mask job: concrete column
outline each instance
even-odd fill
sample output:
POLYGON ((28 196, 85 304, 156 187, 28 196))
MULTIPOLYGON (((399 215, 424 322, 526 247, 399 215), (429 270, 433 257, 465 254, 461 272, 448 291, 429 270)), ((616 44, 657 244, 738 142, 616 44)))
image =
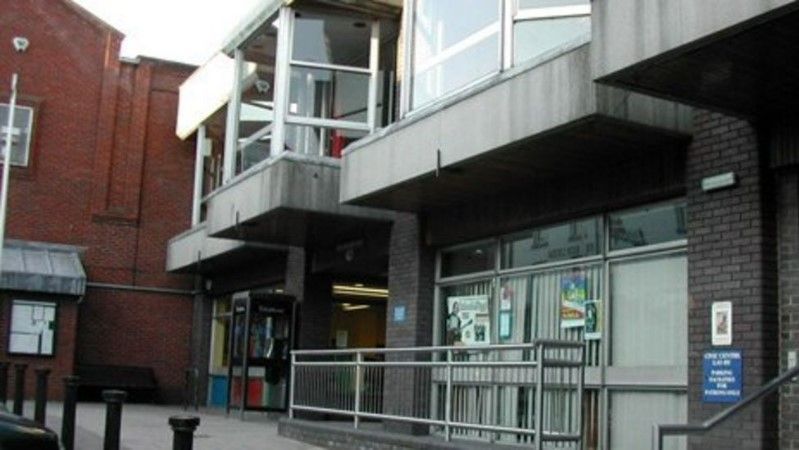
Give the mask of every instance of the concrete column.
POLYGON ((331 282, 328 277, 313 276, 309 272, 309 262, 306 250, 300 247, 291 247, 287 256, 285 282, 285 293, 294 296, 299 305, 297 310, 299 314, 296 341, 300 349, 321 349, 330 347, 330 329, 332 306, 331 282))
MULTIPOLYGON (((731 301, 733 305, 733 342, 731 348, 742 350, 744 396, 777 375, 778 349, 778 317, 776 287, 776 228, 773 210, 774 196, 771 180, 765 162, 765 151, 760 150, 757 132, 750 123, 718 114, 697 111, 694 118, 695 138, 688 151, 686 172, 689 225, 688 248, 689 274, 689 420, 695 423, 704 420, 729 405, 707 404, 702 401, 703 371, 703 353, 711 349, 711 306, 715 301, 731 301), (701 190, 702 178, 734 171, 738 181, 735 186, 711 192, 701 190)), ((773 397, 744 410, 734 419, 707 435, 690 439, 690 448, 706 450, 715 449, 754 449, 777 448, 777 407, 773 397)))
MULTIPOLYGON (((199 404, 205 405, 208 397, 209 368, 213 306, 212 298, 202 293, 198 293, 194 298, 193 302, 191 348, 191 365, 198 370, 198 388, 199 404)), ((196 286, 202 286, 202 278, 198 276, 196 286)))
MULTIPOLYGON (((386 328, 386 347, 407 347, 432 345, 435 262, 435 251, 423 243, 423 227, 418 217, 412 214, 398 214, 392 227, 389 248, 389 293, 386 328)), ((387 369, 384 381, 384 391, 383 408, 386 414, 408 414, 421 411, 426 416, 429 412, 429 372, 411 369, 387 369)), ((390 431, 416 434, 425 433, 429 427, 388 422, 387 427, 390 431)), ((408 355, 395 355, 391 358, 407 358, 408 355)))

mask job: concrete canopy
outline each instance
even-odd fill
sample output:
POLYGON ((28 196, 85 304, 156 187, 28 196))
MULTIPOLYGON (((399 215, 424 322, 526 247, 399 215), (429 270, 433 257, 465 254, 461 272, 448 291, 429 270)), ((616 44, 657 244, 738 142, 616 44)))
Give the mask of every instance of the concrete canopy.
POLYGON ((533 182, 555 177, 568 177, 597 165, 651 152, 684 147, 688 139, 689 109, 671 103, 594 84, 590 65, 591 45, 584 43, 553 55, 533 65, 501 74, 488 85, 459 96, 429 111, 420 112, 350 146, 343 160, 341 201, 348 204, 408 211, 424 211, 469 201, 486 195, 525 188, 533 182))
POLYGON ((795 114, 796 100, 799 96, 799 66, 793 63, 799 58, 799 3, 792 2, 685 44, 612 73, 599 79, 603 83, 679 101, 685 103, 745 117, 795 114))

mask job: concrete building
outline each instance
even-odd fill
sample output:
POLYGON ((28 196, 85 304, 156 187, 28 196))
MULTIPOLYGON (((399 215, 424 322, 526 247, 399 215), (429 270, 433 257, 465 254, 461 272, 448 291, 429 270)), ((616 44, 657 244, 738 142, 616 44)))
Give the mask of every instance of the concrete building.
POLYGON ((34 369, 49 368, 52 398, 62 396, 62 376, 78 373, 83 366, 137 366, 151 369, 158 384, 157 399, 177 402, 181 397, 189 354, 192 279, 164 272, 166 240, 189 224, 190 214, 184 207, 191 197, 193 148, 177 139, 173 134, 179 86, 194 68, 152 59, 120 60, 119 51, 123 35, 70 1, 55 0, 1 1, 3 11, 0 32, 0 114, 5 138, 11 73, 19 73, 19 94, 15 120, 7 230, 0 287, 3 300, 0 312, 0 359, 5 362, 29 364, 26 384, 31 397, 34 389, 34 369), (25 36, 31 44, 25 53, 14 53, 13 37, 25 36))
MULTIPOLYGON (((349 445, 445 446, 445 440, 519 444, 544 440, 575 440, 564 448, 648 449, 655 424, 701 422, 759 388, 797 361, 794 305, 797 209, 795 98, 798 3, 794 1, 512 0, 300 1, 272 1, 235 32, 221 57, 229 82, 197 104, 179 133, 212 139, 196 151, 219 169, 222 185, 205 197, 196 193, 194 210, 206 220, 170 243, 170 270, 195 272, 232 294, 231 278, 244 283, 278 263, 276 292, 292 288, 301 310, 295 349, 322 347, 346 327, 313 316, 336 308, 335 286, 315 284, 317 259, 359 241, 385 259, 380 281, 388 287, 384 344, 389 348, 442 346, 409 359, 384 350, 294 354, 302 357, 353 358, 344 365, 326 360, 294 365, 294 410, 334 418, 382 420, 385 433, 354 430, 295 418, 281 424, 285 434, 316 442, 349 445), (542 339, 585 343, 583 382, 573 385, 572 375, 533 375, 532 363, 543 366, 549 354, 524 348, 542 339), (724 382, 717 380, 714 362, 725 367, 724 382), (305 272, 291 270, 303 253, 305 272), (353 60, 345 42, 361 48, 353 60), (510 355, 494 345, 516 345, 510 355), (330 178, 314 164, 330 168, 330 178)), ((667 438, 666 448, 795 448, 795 388, 785 387, 779 398, 770 397, 741 411, 722 426, 703 436, 667 438)), ((195 360, 207 365, 207 344, 204 336, 195 360)), ((335 340, 336 348, 364 346, 335 340)), ((193 99, 189 80, 181 94, 193 99)), ((246 373, 248 368, 232 367, 228 374, 246 373)))

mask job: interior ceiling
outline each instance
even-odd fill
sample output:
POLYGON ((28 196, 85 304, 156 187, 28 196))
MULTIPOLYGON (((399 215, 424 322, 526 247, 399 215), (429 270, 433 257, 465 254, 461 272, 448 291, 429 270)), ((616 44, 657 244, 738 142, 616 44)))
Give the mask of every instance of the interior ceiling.
POLYGON ((799 6, 793 5, 773 13, 775 17, 765 20, 761 17, 754 22, 721 33, 697 43, 682 47, 603 78, 601 82, 672 99, 698 106, 744 116, 780 116, 786 114, 796 115, 796 100, 799 96, 799 37, 799 6))

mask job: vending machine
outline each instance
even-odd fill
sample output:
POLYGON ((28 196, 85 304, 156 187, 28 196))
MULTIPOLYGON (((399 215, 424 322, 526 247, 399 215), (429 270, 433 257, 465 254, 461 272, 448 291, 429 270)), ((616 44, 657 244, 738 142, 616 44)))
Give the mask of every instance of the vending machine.
POLYGON ((290 380, 290 352, 293 347, 294 315, 295 303, 293 297, 277 294, 264 294, 250 291, 235 294, 232 299, 232 325, 230 329, 230 361, 228 369, 228 401, 225 409, 229 412, 231 408, 239 409, 242 413, 247 410, 274 411, 286 411, 288 407, 290 380))

